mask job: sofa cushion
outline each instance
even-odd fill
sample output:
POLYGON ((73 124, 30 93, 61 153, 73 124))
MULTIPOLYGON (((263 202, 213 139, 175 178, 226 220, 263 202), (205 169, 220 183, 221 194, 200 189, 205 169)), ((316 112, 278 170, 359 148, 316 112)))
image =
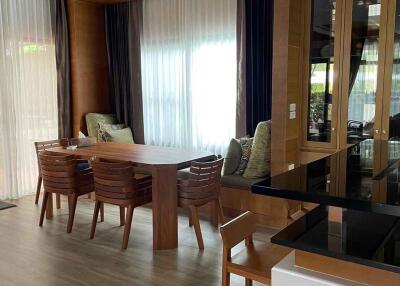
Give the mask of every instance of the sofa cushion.
POLYGON ((241 160, 238 168, 236 172, 234 173, 237 175, 243 175, 244 172, 247 166, 251 153, 253 141, 253 138, 245 137, 244 138, 240 138, 239 140, 241 147, 242 152, 241 153, 241 160))
POLYGON ((134 142, 132 132, 130 128, 128 127, 123 129, 117 130, 110 130, 106 132, 107 142, 125 143, 129 143, 133 144, 134 142))
POLYGON ((106 142, 108 141, 107 132, 114 130, 120 130, 125 128, 125 125, 123 124, 113 124, 103 123, 99 123, 98 136, 98 141, 101 142, 106 142))
POLYGON ((226 187, 230 187, 235 188, 239 187, 244 188, 249 188, 254 184, 262 181, 268 177, 261 178, 251 179, 244 178, 243 176, 239 175, 223 175, 221 179, 222 185, 226 187))
POLYGON ((115 115, 111 114, 90 113, 89 113, 85 116, 87 126, 88 136, 98 138, 98 135, 99 123, 113 124, 117 123, 117 119, 116 119, 115 115))
POLYGON ((226 175, 230 175, 234 173, 238 168, 241 161, 242 152, 242 148, 239 140, 235 139, 231 139, 226 156, 225 156, 223 168, 223 174, 226 175))
POLYGON ((267 176, 270 174, 271 152, 271 123, 272 122, 268 121, 258 123, 256 130, 250 156, 249 161, 243 175, 246 178, 258 178, 267 176))

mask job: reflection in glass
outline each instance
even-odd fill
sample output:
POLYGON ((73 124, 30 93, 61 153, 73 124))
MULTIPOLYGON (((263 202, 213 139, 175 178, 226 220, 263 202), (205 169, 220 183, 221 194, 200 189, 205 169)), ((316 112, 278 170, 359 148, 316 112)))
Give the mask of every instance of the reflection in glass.
POLYGON ((308 125, 307 140, 311 141, 326 142, 331 142, 331 128, 332 106, 334 59, 335 21, 335 14, 336 0, 312 0, 312 14, 310 44, 310 74, 308 112, 308 125))
POLYGON ((393 67, 392 76, 391 99, 390 109, 389 130, 389 139, 394 140, 400 140, 400 1, 396 0, 396 17, 395 21, 394 44, 393 67))
POLYGON ((373 134, 375 118, 375 102, 377 85, 378 63, 378 46, 381 8, 380 0, 359 0, 353 2, 351 43, 350 66, 350 78, 348 110, 348 143, 356 143, 368 138, 373 138, 373 134))

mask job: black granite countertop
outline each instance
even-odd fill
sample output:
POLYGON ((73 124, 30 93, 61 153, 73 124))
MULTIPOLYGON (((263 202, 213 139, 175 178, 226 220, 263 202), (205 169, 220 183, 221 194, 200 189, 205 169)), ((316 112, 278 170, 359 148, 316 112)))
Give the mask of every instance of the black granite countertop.
POLYGON ((252 192, 258 194, 340 207, 344 208, 390 215, 400 216, 399 164, 400 154, 400 142, 395 141, 367 140, 324 158, 263 181, 252 186, 252 192))
POLYGON ((273 237, 271 238, 271 242, 277 244, 305 251, 369 266, 394 272, 400 273, 400 218, 392 216, 352 210, 345 210, 343 214, 342 233, 342 237, 332 236, 329 230, 328 214, 325 206, 321 205, 290 225, 273 237))

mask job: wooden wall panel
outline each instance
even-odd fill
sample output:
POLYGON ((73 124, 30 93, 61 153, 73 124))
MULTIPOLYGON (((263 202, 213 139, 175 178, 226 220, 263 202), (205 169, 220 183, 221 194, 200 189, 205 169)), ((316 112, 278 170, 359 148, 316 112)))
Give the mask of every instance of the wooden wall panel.
POLYGON ((280 0, 275 2, 274 15, 274 50, 272 100, 272 161, 271 165, 272 169, 272 176, 287 171, 289 165, 296 164, 300 162, 301 118, 302 79, 303 79, 301 64, 303 55, 304 12, 305 14, 306 1, 302 0, 280 0), (296 104, 296 119, 290 119, 289 117, 290 104, 296 104))
POLYGON ((84 115, 89 112, 96 112, 107 113, 111 112, 108 82, 108 65, 106 49, 105 24, 105 14, 104 5, 82 0, 68 0, 68 14, 70 34, 71 75, 72 83, 72 99, 73 121, 73 135, 76 136, 80 130, 86 132, 86 124, 84 120, 84 115))

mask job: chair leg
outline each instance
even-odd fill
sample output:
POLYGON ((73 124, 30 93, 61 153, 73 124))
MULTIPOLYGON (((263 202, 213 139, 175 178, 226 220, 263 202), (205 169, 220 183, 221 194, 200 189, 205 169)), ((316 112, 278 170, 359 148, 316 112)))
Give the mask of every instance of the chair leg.
POLYGON ((101 222, 104 222, 104 203, 100 203, 100 216, 101 222))
POLYGON ((222 225, 225 224, 225 219, 224 217, 222 204, 219 196, 215 201, 216 209, 217 209, 220 221, 221 226, 222 225))
POLYGON ((124 229, 124 233, 123 238, 122 248, 123 250, 127 249, 130 234, 131 226, 133 218, 134 207, 132 204, 128 206, 126 221, 124 229))
POLYGON ((71 194, 73 195, 69 195, 71 203, 70 202, 69 216, 67 228, 67 233, 71 233, 74 220, 75 210, 76 210, 77 200, 78 196, 75 194, 71 194))
POLYGON ((37 186, 35 201, 36 206, 38 204, 41 187, 42 181, 42 176, 39 175, 38 177, 37 186))
POLYGON ((94 237, 95 232, 98 218, 98 214, 100 209, 100 202, 96 200, 95 205, 94 211, 93 215, 92 224, 90 235, 90 239, 93 239, 94 237))
POLYGON ((56 208, 59 209, 61 208, 61 198, 60 194, 56 194, 56 208))
POLYGON ((121 206, 120 207, 120 226, 124 226, 125 224, 125 207, 121 206))
POLYGON ((189 227, 192 227, 193 225, 193 220, 192 215, 190 209, 189 210, 188 216, 189 220, 189 227))
POLYGON ((40 226, 44 225, 43 224, 45 214, 47 207, 48 197, 49 199, 49 193, 45 191, 43 196, 43 200, 42 205, 40 218, 39 225, 40 226))
POLYGON ((199 249, 202 250, 204 249, 204 245, 202 236, 201 231, 199 219, 197 211, 197 209, 195 206, 191 206, 189 207, 191 212, 193 224, 194 226, 197 240, 199 249))
POLYGON ((252 281, 253 282, 251 279, 245 278, 245 286, 252 286, 253 285, 252 281))

